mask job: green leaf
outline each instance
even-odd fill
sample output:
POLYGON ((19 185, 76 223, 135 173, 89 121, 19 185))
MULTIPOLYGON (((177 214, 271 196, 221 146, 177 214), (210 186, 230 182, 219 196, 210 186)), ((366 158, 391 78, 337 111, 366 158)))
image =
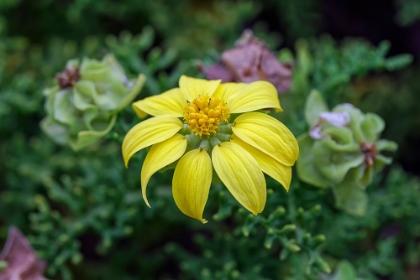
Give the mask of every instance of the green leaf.
POLYGON ((331 125, 327 125, 321 130, 324 134, 330 136, 321 141, 327 142, 329 148, 335 151, 352 152, 356 152, 360 151, 359 143, 354 140, 352 131, 346 127, 336 127, 331 125))
POLYGON ((351 77, 349 74, 345 73, 337 73, 337 74, 331 77, 326 81, 325 82, 324 87, 320 89, 325 89, 326 91, 330 91, 330 90, 340 86, 341 85, 348 83, 351 79, 351 77))
POLYGON ((331 185, 331 182, 323 176, 320 173, 315 167, 314 162, 314 157, 311 151, 314 141, 307 133, 298 137, 298 142, 300 150, 299 157, 296 164, 297 172, 300 179, 305 182, 318 187, 326 187, 331 185))
POLYGON ((310 126, 312 126, 318 121, 318 117, 321 112, 325 112, 329 111, 327 106, 320 92, 314 89, 315 90, 312 90, 308 97, 306 101, 305 108, 305 118, 307 122, 310 126))
POLYGON ((351 263, 347 261, 341 261, 338 265, 335 273, 331 279, 329 280, 357 280, 356 270, 355 269, 351 263))
POLYGON ((153 43, 154 38, 155 36, 153 28, 149 27, 151 26, 147 26, 143 28, 143 29, 139 39, 138 40, 138 45, 140 46, 141 50, 144 50, 150 48, 150 47, 153 43))
MULTIPOLYGON (((46 97, 45 108, 46 112, 50 115, 53 114, 54 110, 54 105, 55 97, 58 92, 60 92, 60 90, 58 86, 54 86, 54 87, 47 89, 44 90, 43 93, 46 97)), ((68 92, 71 90, 69 89, 65 89, 62 91, 66 91, 68 92)))
POLYGON ((362 153, 361 153, 359 144, 354 140, 352 132, 348 127, 331 127, 323 128, 322 132, 328 136, 325 138, 315 141, 310 152, 313 155, 315 168, 328 180, 333 184, 338 184, 343 180, 349 170, 362 164, 364 158, 362 153))
MULTIPOLYGON (((364 191, 360 187, 356 181, 352 178, 351 178, 353 174, 349 174, 341 183, 333 188, 333 192, 336 200, 335 203, 336 207, 341 209, 350 214, 356 216, 361 216, 365 215, 367 209, 368 201, 368 197, 364 191)), ((352 170, 352 172, 357 172, 356 170, 352 170)))
POLYGON ((72 101, 72 97, 69 91, 65 90, 60 90, 55 96, 53 107, 53 116, 56 121, 67 124, 72 124, 75 120, 75 108, 72 101))
POLYGON ((379 151, 385 150, 386 151, 396 151, 398 147, 397 143, 395 143, 395 142, 383 139, 380 140, 379 140, 375 143, 376 145, 376 150, 379 151))
POLYGON ((96 84, 96 90, 99 94, 98 95, 98 105, 102 108, 107 111, 114 111, 127 94, 126 86, 124 85, 122 81, 116 81, 114 80, 107 84, 96 84))
POLYGON ((116 59, 113 54, 108 54, 103 58, 102 62, 106 65, 112 70, 111 73, 114 77, 112 77, 118 80, 122 80, 120 79, 125 76, 125 74, 124 70, 121 66, 116 59))
POLYGON ((383 169, 385 165, 387 165, 391 164, 393 159, 389 157, 386 157, 382 155, 378 155, 374 160, 374 164, 375 172, 379 172, 383 169))
POLYGON ((376 141, 379 135, 383 130, 385 127, 385 123, 382 118, 381 118, 377 115, 373 113, 366 113, 360 125, 366 141, 370 143, 372 143, 376 141))
POLYGON ((390 42, 388 41, 382 41, 378 46, 376 54, 378 55, 376 56, 382 57, 386 56, 391 46, 390 42))
POLYGON ((84 111, 90 108, 92 108, 97 107, 95 103, 96 103, 96 95, 93 82, 89 81, 79 81, 75 86, 73 89, 73 98, 75 107, 79 110, 84 111))
POLYGON ((385 65, 386 69, 390 71, 396 70, 404 67, 410 64, 413 60, 413 56, 409 54, 403 54, 401 55, 400 55, 393 57, 387 59, 385 65))
POLYGON ((133 87, 130 91, 119 104, 115 110, 112 112, 118 112, 125 108, 129 103, 131 103, 142 89, 146 80, 146 77, 142 74, 140 74, 135 82, 134 86, 133 87))
POLYGON ((80 72, 81 80, 89 80, 95 82, 106 82, 108 81, 110 69, 108 68, 106 64, 100 61, 94 59, 84 58, 81 64, 80 68, 80 72))
POLYGON ((297 61, 296 61, 298 69, 307 76, 311 71, 313 67, 313 64, 308 45, 307 41, 303 39, 298 39, 296 42, 295 46, 297 55, 297 61))
POLYGON ((91 124, 93 120, 99 116, 99 112, 98 107, 94 107, 90 108, 85 111, 84 112, 83 117, 84 123, 89 130, 94 130, 94 129, 91 124))
POLYGON ((365 141, 364 135, 361 128, 361 122, 363 119, 363 113, 357 108, 350 104, 340 104, 335 107, 332 111, 335 112, 345 112, 349 113, 350 117, 350 121, 348 125, 347 126, 352 130, 355 140, 360 141, 362 140, 365 141))
POLYGON ((44 133, 48 135, 52 140, 58 144, 59 144, 63 145, 67 143, 67 139, 69 135, 69 127, 68 127, 53 120, 49 117, 46 117, 41 121, 40 126, 44 133))
POLYGON ((376 171, 376 165, 375 167, 371 166, 367 166, 366 164, 362 164, 362 165, 356 168, 354 172, 350 172, 349 177, 352 181, 356 182, 359 187, 364 190, 365 190, 368 185, 372 183, 373 175, 374 171, 376 171))
POLYGON ((334 184, 338 184, 343 181, 344 178, 350 169, 358 166, 363 163, 364 157, 361 152, 351 152, 350 150, 352 145, 339 145, 331 139, 322 139, 324 140, 317 141, 312 148, 312 152, 315 159, 314 163, 317 170, 327 179, 334 184), (350 151, 345 151, 344 149, 348 149, 350 151))
POLYGON ((82 131, 78 133, 78 135, 76 143, 72 145, 73 150, 78 151, 85 147, 94 143, 104 136, 110 132, 114 125, 116 120, 117 115, 114 115, 109 123, 108 127, 105 129, 101 131, 92 131, 94 130, 88 131, 82 131))

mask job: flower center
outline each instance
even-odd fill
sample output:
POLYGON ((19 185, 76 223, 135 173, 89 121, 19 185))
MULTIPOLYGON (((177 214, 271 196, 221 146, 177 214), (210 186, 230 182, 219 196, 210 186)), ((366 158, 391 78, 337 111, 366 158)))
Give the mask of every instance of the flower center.
POLYGON ((375 145, 375 144, 370 143, 366 143, 362 141, 361 144, 361 148, 362 152, 364 155, 364 161, 367 166, 371 166, 373 165, 373 161, 377 156, 377 151, 375 145))
POLYGON ((78 67, 73 67, 71 68, 65 68, 63 72, 59 73, 56 74, 57 83, 58 83, 60 89, 63 89, 74 86, 80 78, 80 71, 78 67))
POLYGON ((188 124, 190 131, 195 134, 201 136, 215 134, 218 127, 221 121, 227 121, 229 117, 229 110, 225 102, 218 98, 211 98, 208 96, 200 96, 187 105, 184 109, 184 120, 186 124, 188 124))

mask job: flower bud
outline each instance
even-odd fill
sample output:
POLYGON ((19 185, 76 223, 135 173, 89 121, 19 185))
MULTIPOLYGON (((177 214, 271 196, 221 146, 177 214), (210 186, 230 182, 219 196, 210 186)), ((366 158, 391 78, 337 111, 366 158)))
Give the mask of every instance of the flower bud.
POLYGON ((122 68, 112 55, 107 55, 101 62, 94 59, 85 58, 80 62, 74 59, 68 62, 63 72, 56 74, 56 86, 45 90, 46 100, 45 107, 47 115, 41 122, 41 128, 50 138, 58 144, 70 146, 75 152, 95 142, 110 132, 115 123, 117 113, 132 102, 143 86, 145 78, 142 74, 134 81, 128 80, 122 68))
POLYGON ((397 147, 394 142, 378 139, 385 126, 384 122, 378 115, 371 113, 363 113, 358 109, 350 104, 341 104, 329 111, 319 92, 313 91, 308 98, 305 110, 306 119, 311 127, 309 132, 300 136, 298 140, 301 152, 297 165, 298 174, 301 180, 319 187, 333 187, 337 206, 354 215, 363 215, 367 206, 367 199, 364 189, 372 182, 373 174, 381 170, 384 165, 390 163, 391 159, 380 154, 381 151, 393 151, 397 147))

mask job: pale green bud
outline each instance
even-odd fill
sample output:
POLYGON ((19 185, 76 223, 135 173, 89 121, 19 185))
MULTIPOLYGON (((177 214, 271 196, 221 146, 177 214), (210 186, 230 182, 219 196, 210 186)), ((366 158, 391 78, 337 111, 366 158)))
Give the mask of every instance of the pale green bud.
POLYGON ((364 113, 350 104, 341 104, 329 111, 320 93, 316 91, 312 91, 307 100, 305 108, 305 116, 311 130, 298 138, 300 150, 300 155, 297 165, 298 176, 303 181, 319 187, 333 187, 337 206, 354 215, 363 215, 366 210, 367 200, 364 190, 372 181, 374 173, 379 172, 385 164, 389 164, 392 160, 380 154, 382 150, 394 151, 397 147, 396 143, 378 139, 385 126, 384 121, 378 115, 371 113, 364 113))
POLYGON ((69 146, 76 151, 94 143, 110 132, 115 123, 117 114, 120 111, 133 101, 142 88, 146 78, 140 74, 136 80, 128 80, 122 68, 116 60, 113 55, 106 55, 102 61, 86 58, 79 63, 76 59, 68 62, 64 71, 56 75, 57 85, 45 90, 46 101, 45 106, 47 115, 41 122, 41 129, 58 144, 69 146))

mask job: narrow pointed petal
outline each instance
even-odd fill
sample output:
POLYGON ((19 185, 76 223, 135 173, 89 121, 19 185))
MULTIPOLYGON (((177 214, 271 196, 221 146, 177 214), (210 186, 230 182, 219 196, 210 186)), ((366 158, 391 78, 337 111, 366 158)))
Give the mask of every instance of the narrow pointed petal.
POLYGON ((175 169, 172 185, 172 190, 174 199, 177 206, 184 214, 205 223, 208 222, 202 218, 203 212, 208 198, 212 177, 212 166, 210 157, 205 150, 194 149, 183 156, 179 161, 175 169))
POLYGON ((228 106, 231 102, 231 97, 234 96, 240 92, 243 88, 247 86, 247 84, 241 83, 221 83, 213 95, 213 97, 216 97, 223 100, 228 103, 228 106))
POLYGON ((277 181, 287 190, 289 190, 290 185, 292 177, 292 168, 281 163, 276 160, 270 156, 261 151, 242 141, 237 136, 233 135, 231 139, 232 142, 237 144, 243 148, 257 161, 263 172, 267 174, 271 177, 277 181))
POLYGON ((258 81, 247 85, 241 90, 234 94, 229 96, 228 102, 229 108, 231 113, 240 113, 254 111, 267 108, 273 108, 278 111, 282 111, 276 88, 270 83, 265 81, 258 81))
POLYGON ((214 93, 222 80, 210 80, 210 81, 202 79, 193 78, 186 76, 182 75, 179 81, 179 87, 183 92, 188 101, 191 101, 200 96, 213 96, 214 93))
POLYGON ((293 166, 298 157, 299 151, 297 140, 287 127, 282 123, 276 119, 263 113, 255 112, 251 112, 243 114, 236 118, 232 127, 233 133, 239 138, 248 144, 258 149, 286 166, 293 166))
POLYGON ((147 117, 147 115, 157 116, 162 115, 170 115, 176 117, 182 117, 184 108, 187 104, 185 96, 179 88, 174 88, 159 95, 148 97, 142 100, 137 101, 132 104, 133 108, 138 116, 143 119, 147 117))
POLYGON ((144 200, 148 207, 150 207, 146 194, 147 185, 152 175, 161 169, 179 159, 185 152, 187 145, 187 140, 183 135, 179 134, 175 134, 174 136, 160 143, 153 145, 147 154, 146 158, 145 158, 141 172, 141 177, 142 193, 144 200))
POLYGON ((159 116, 148 119, 136 125, 128 132, 123 141, 122 148, 122 152, 125 164, 127 166, 129 160, 134 154, 140 150, 149 146, 163 141, 171 137, 177 133, 182 127, 182 122, 178 118, 170 116, 164 115, 166 116, 159 116))
POLYGON ((239 203, 255 215, 262 212, 265 206, 266 200, 266 184, 265 179, 260 167, 257 162, 245 149, 233 142, 223 142, 219 145, 214 147, 212 155, 213 166, 218 176, 239 203))

